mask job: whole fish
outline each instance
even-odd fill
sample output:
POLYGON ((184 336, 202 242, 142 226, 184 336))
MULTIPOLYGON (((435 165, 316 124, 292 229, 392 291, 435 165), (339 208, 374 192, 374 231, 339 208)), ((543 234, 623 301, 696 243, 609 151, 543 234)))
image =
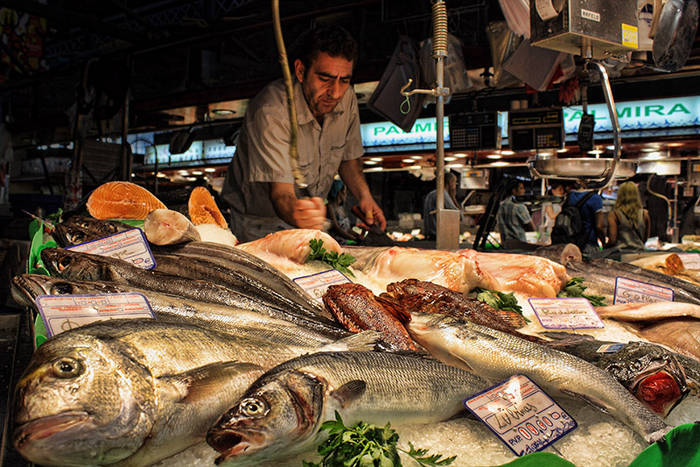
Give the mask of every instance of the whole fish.
POLYGON ((670 428, 662 419, 647 408, 609 374, 603 370, 575 356, 464 320, 444 315, 412 313, 411 320, 405 325, 411 336, 434 356, 443 362, 473 371, 489 381, 498 382, 517 374, 524 374, 550 393, 563 394, 580 398, 603 410, 628 426, 650 443, 659 440, 670 428))
POLYGON ((276 283, 269 280, 264 281, 259 279, 260 274, 249 274, 246 269, 230 267, 211 260, 199 257, 163 254, 156 253, 154 257, 157 265, 155 270, 164 273, 192 279, 211 281, 276 308, 287 309, 296 313, 309 316, 314 318, 320 314, 316 312, 318 307, 309 307, 299 299, 293 300, 278 292, 280 288, 276 283))
POLYGON ((321 345, 349 336, 349 332, 340 329, 332 328, 324 331, 311 329, 298 322, 293 314, 287 319, 280 319, 245 309, 195 301, 172 295, 125 285, 103 282, 75 281, 43 275, 23 274, 13 277, 11 290, 15 301, 24 306, 37 309, 36 298, 41 295, 87 295, 133 292, 140 293, 145 296, 158 319, 221 328, 248 329, 270 339, 283 335, 300 344, 321 345))
POLYGON ((303 451, 322 439, 319 429, 324 420, 334 419, 334 412, 338 411, 348 427, 360 421, 378 424, 429 423, 448 419, 463 410, 462 400, 487 387, 486 381, 468 372, 425 358, 381 352, 342 352, 338 353, 317 353, 288 361, 269 371, 254 383, 241 398, 207 433, 207 443, 222 454, 216 462, 233 461, 236 465, 257 463, 303 451))
POLYGON ((306 308, 313 310, 315 314, 327 314, 321 305, 310 296, 287 276, 265 261, 241 249, 210 242, 190 242, 185 244, 167 248, 158 248, 153 251, 162 251, 168 254, 176 254, 205 259, 231 269, 239 270, 270 288, 275 288, 278 293, 306 308))
MULTIPOLYGON (((257 312, 279 317, 289 316, 289 310, 277 309, 259 301, 212 282, 185 278, 136 267, 124 261, 118 259, 61 249, 47 248, 41 252, 42 260, 52 275, 74 280, 97 281, 104 281, 172 294, 195 300, 247 309, 257 312)), ((337 324, 318 315, 312 319, 307 316, 297 315, 298 320, 311 328, 326 330, 330 328, 340 328, 337 324)))
POLYGON ((347 329, 352 332, 359 332, 363 330, 371 329, 381 333, 383 341, 390 345, 393 350, 417 350, 417 347, 399 320, 385 310, 383 305, 379 303, 373 293, 363 285, 352 283, 345 283, 330 286, 323 297, 324 303, 338 321, 347 329))
POLYGON ((571 261, 566 266, 568 274, 573 277, 584 277, 587 288, 586 293, 604 296, 607 303, 613 303, 616 277, 623 277, 656 285, 672 288, 675 292, 674 301, 700 304, 700 287, 686 281, 667 275, 622 262, 613 261, 608 259, 595 259, 588 261, 571 261))
POLYGON ((640 400, 660 416, 665 417, 689 392, 689 387, 697 393, 700 388, 700 363, 684 356, 668 350, 661 346, 645 342, 632 342, 624 344, 594 340, 591 336, 559 332, 546 332, 546 336, 555 340, 546 344, 550 347, 574 355, 605 370, 640 400), (609 344, 620 348, 614 351, 603 351, 609 344))
MULTIPOLYGON (((294 346, 286 342, 261 339, 256 334, 221 332, 206 327, 148 319, 129 319, 94 323, 70 330, 48 340, 37 349, 16 388, 14 445, 26 459, 42 465, 149 465, 203 440, 208 427, 236 402, 250 384, 267 369, 292 358, 317 350, 310 345, 294 346)), ((366 348, 371 344, 365 335, 351 337, 347 348, 366 348)))
POLYGON ((117 221, 100 220, 85 216, 71 216, 71 217, 55 225, 55 230, 52 234, 58 244, 63 247, 75 245, 105 237, 134 228, 134 227, 128 224, 117 221))

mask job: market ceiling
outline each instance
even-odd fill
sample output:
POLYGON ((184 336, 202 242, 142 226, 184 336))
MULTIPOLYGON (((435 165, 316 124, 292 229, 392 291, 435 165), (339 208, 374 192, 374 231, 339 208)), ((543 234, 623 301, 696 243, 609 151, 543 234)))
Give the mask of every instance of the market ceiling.
MULTIPOLYGON (((31 135, 32 141, 50 142, 59 139, 70 126, 66 112, 76 101, 76 91, 86 77, 86 63, 98 64, 90 78, 100 82, 105 98, 102 110, 106 115, 119 110, 123 102, 120 98, 128 85, 131 101, 130 131, 165 128, 173 123, 169 109, 193 106, 197 109, 208 103, 251 98, 264 84, 280 75, 271 24, 271 8, 269 0, 65 0, 43 4, 35 0, 5 0, 0 11, 0 30, 5 40, 0 51, 5 68, 0 68, 0 99, 3 111, 19 133, 31 135)), ((431 36, 430 0, 284 0, 280 5, 284 35, 289 41, 315 22, 331 22, 344 25, 357 37, 360 47, 360 56, 355 74, 356 83, 379 80, 401 33, 419 41, 431 36)), ((486 28, 490 22, 504 20, 498 0, 447 0, 450 32, 462 41, 467 69, 476 70, 474 91, 453 97, 447 109, 506 110, 512 99, 527 98, 525 87, 520 84, 504 88, 489 87, 480 72, 493 64, 486 28)), ((671 74, 654 70, 649 59, 638 61, 626 67, 614 81, 614 93, 621 99, 678 96, 698 88, 700 73, 700 42, 696 36, 692 52, 683 69, 671 74)), ((558 105, 558 91, 556 87, 550 92, 537 94, 538 105, 558 105)), ((364 108, 361 112, 363 121, 382 119, 364 108)), ((592 88, 591 101, 602 101, 601 94, 592 88)), ((431 105, 423 112, 429 116, 433 110, 431 105)), ((207 110, 196 114, 200 120, 207 110)))

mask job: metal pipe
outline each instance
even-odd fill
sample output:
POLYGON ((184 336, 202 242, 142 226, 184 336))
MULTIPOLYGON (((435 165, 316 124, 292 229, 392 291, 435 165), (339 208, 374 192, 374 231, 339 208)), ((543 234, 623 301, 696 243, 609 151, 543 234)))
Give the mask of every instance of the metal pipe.
POLYGON ((601 174, 602 180, 598 182, 593 182, 588 185, 588 188, 600 190, 605 188, 611 184, 617 164, 621 155, 621 148, 620 127, 613 96, 608 75, 603 65, 596 61, 591 61, 597 68, 601 76, 601 83, 612 126, 614 143, 614 157, 610 166, 601 174))

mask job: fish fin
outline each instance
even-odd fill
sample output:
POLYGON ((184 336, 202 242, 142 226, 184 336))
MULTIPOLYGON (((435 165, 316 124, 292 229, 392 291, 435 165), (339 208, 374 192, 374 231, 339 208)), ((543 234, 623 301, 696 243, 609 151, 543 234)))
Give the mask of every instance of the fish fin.
POLYGON ((365 381, 361 380, 353 380, 346 383, 339 388, 331 392, 330 395, 339 401, 342 407, 344 408, 357 399, 365 392, 367 386, 365 381))
POLYGON ((221 380, 235 377, 239 377, 244 374, 251 374, 251 383, 255 378, 263 373, 264 369, 258 365, 250 363, 230 361, 228 362, 218 362, 207 365, 182 373, 174 375, 165 375, 158 378, 158 380, 169 384, 180 394, 179 403, 192 403, 209 398, 221 392, 221 380))
POLYGON ((585 401, 589 404, 605 413, 610 413, 609 408, 601 401, 590 397, 585 394, 580 393, 572 391, 565 389, 561 389, 561 392, 573 398, 585 401))
POLYGON ((366 330, 338 340, 329 344, 327 344, 316 350, 316 352, 354 351, 372 351, 382 335, 379 332, 372 330, 366 330))

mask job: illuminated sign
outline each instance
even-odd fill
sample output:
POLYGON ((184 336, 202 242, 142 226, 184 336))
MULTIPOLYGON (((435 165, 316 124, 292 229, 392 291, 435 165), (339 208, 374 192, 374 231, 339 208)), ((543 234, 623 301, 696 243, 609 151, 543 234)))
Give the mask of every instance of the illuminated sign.
MULTIPOLYGON (((363 146, 386 146, 410 144, 423 143, 436 143, 436 118, 421 118, 416 120, 410 132, 405 132, 397 126, 390 122, 382 122, 362 124, 361 131, 363 146)), ((444 141, 449 141, 449 122, 447 116, 444 119, 443 133, 444 141)))

